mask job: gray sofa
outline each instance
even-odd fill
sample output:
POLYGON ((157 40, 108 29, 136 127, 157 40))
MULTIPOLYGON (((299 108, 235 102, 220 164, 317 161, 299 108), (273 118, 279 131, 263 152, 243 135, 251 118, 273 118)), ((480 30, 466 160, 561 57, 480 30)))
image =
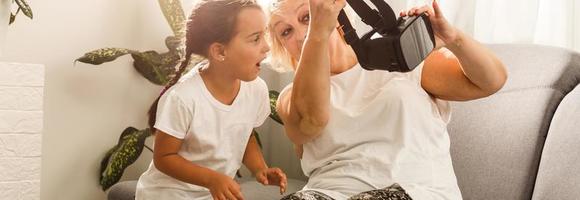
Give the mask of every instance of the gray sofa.
MULTIPOLYGON (((452 102, 453 111, 452 119, 448 127, 451 139, 451 152, 457 177, 464 199, 504 199, 509 200, 580 199, 580 85, 580 54, 559 48, 531 45, 498 44, 489 46, 500 58, 508 68, 509 78, 502 90, 487 98, 466 102, 452 102)), ((241 183, 243 192, 247 200, 266 200, 279 199, 278 189, 274 187, 262 187, 253 181, 242 179, 241 183)), ((133 199, 136 181, 124 181, 114 186, 107 193, 110 200, 133 199)), ((300 171, 296 159, 288 157, 291 153, 282 156, 268 155, 267 160, 291 159, 290 164, 276 165, 289 172, 300 171)), ((300 189, 304 184, 304 177, 295 173, 288 173, 291 178, 289 182, 289 192, 300 189)), ((288 140, 267 138, 267 142, 280 144, 265 144, 271 147, 288 146, 288 140)))

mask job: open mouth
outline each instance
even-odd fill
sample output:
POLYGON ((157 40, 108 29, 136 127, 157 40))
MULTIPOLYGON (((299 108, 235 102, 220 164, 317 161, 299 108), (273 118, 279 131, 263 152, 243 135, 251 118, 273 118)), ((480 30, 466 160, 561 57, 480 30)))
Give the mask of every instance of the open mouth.
POLYGON ((261 59, 260 60, 260 61, 255 64, 257 65, 255 66, 260 67, 262 62, 267 58, 265 57, 261 59))

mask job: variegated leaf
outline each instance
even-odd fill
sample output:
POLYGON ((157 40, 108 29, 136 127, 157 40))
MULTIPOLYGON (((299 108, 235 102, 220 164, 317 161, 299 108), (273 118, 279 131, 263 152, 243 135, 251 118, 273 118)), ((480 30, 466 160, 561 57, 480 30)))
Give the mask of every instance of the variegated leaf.
POLYGON ((145 144, 144 143, 146 138, 152 135, 151 131, 150 129, 138 130, 132 127, 128 127, 122 133, 116 146, 109 150, 101 162, 100 184, 103 190, 105 190, 119 181, 125 169, 130 165, 136 161, 141 154, 145 144))
POLYGON ((279 92, 272 90, 270 90, 269 93, 270 102, 271 114, 268 116, 272 119, 280 124, 284 125, 278 114, 276 110, 276 102, 278 98, 279 94, 279 92))
POLYGON ((166 46, 169 50, 170 52, 174 51, 177 52, 181 59, 184 56, 185 52, 185 38, 181 38, 173 36, 168 36, 170 37, 166 37, 165 42, 166 46))
POLYGON ((33 14, 31 9, 28 3, 24 0, 15 0, 15 1, 19 7, 23 12, 23 14, 24 14, 31 19, 33 19, 33 14))
POLYGON ((184 38, 185 36, 185 15, 180 0, 158 0, 159 3, 163 13, 175 36, 179 38, 184 38))
POLYGON ((179 58, 176 53, 172 54, 160 54, 155 51, 148 51, 146 52, 140 52, 131 54, 134 60, 134 66, 137 71, 144 77, 151 82, 158 85, 165 85, 171 78, 175 71, 175 65, 179 62, 179 58))
POLYGON ((10 16, 9 25, 13 23, 15 20, 16 15, 15 15, 11 13, 10 16))
POLYGON ((98 65, 102 64, 103 63, 112 61, 119 57, 130 53, 135 52, 135 51, 127 49, 121 48, 104 48, 92 51, 85 54, 81 57, 75 60, 75 62, 77 61, 89 64, 98 65))

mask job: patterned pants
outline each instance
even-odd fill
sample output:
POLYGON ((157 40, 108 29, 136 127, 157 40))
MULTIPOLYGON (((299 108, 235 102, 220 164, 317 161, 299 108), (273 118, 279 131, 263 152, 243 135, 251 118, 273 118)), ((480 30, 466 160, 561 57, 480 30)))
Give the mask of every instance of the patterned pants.
MULTIPOLYGON (((406 192, 398 184, 394 184, 390 186, 382 189, 368 191, 360 193, 349 198, 348 200, 412 200, 406 192)), ((322 193, 315 191, 309 190, 304 191, 299 191, 295 193, 290 194, 282 198, 281 200, 334 200, 334 199, 322 193)))

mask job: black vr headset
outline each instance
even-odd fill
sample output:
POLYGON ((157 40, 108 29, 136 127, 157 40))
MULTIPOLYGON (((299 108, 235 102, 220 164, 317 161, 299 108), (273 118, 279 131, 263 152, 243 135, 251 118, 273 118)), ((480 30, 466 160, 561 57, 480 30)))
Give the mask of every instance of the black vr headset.
POLYGON ((426 13, 416 16, 397 19, 391 7, 383 0, 371 0, 378 10, 372 9, 362 0, 347 0, 348 3, 361 18, 364 23, 372 27, 373 29, 360 38, 352 26, 344 10, 339 13, 338 19, 343 31, 346 42, 353 47, 359 62, 364 69, 369 70, 383 70, 399 72, 407 72, 411 71, 420 64, 435 47, 435 39, 431 25, 426 13), (379 38, 371 37, 377 33, 381 36, 379 38))

